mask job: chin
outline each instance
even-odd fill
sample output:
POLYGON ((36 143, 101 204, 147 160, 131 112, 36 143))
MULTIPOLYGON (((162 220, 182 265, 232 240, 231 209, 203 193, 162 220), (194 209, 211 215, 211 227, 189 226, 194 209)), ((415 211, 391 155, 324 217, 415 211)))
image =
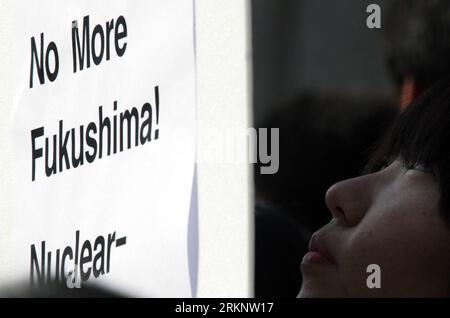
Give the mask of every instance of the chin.
POLYGON ((324 298, 328 297, 324 295, 323 292, 320 292, 320 289, 318 290, 315 288, 306 287, 305 284, 303 284, 297 297, 300 298, 324 298))
POLYGON ((302 286, 298 295, 297 294, 297 298, 342 298, 347 297, 345 292, 340 288, 336 288, 336 286, 320 286, 311 282, 303 282, 302 286))

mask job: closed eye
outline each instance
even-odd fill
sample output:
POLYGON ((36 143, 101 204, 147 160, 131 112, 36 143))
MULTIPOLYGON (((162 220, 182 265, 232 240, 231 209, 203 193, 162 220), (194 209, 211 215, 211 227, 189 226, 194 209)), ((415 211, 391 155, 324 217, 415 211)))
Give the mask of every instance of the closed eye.
POLYGON ((412 166, 407 168, 408 169, 420 171, 428 173, 435 175, 433 168, 429 165, 421 163, 417 163, 412 166))

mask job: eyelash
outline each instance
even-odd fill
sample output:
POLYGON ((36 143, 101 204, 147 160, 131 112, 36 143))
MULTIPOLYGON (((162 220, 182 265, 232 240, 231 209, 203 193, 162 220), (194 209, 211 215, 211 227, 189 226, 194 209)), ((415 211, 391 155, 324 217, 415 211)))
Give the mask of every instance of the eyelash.
MULTIPOLYGON (((426 172, 435 175, 433 168, 429 165, 422 163, 414 163, 416 164, 406 165, 405 163, 405 169, 408 170, 416 170, 426 172)), ((385 159, 387 160, 384 160, 379 169, 380 170, 382 170, 386 168, 392 164, 392 162, 393 161, 385 159)))
POLYGON ((406 167, 406 169, 411 170, 416 170, 425 172, 430 173, 434 175, 434 171, 431 166, 430 166, 426 164, 420 163, 416 163, 416 164, 409 166, 406 167))

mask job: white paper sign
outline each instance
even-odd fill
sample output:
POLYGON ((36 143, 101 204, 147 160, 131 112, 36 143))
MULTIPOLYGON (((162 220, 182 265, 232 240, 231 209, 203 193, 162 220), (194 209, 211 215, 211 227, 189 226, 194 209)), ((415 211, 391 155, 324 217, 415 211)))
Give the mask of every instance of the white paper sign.
POLYGON ((66 279, 74 269, 83 284, 96 283, 130 296, 187 297, 192 296, 188 249, 188 226, 193 186, 195 151, 195 87, 193 2, 184 0, 100 1, 14 1, 2 2, 9 10, 1 13, 8 22, 8 55, 11 62, 1 77, 9 83, 10 104, 0 106, 9 108, 8 131, 0 137, 8 139, 2 151, 11 153, 13 184, 10 190, 8 217, 9 240, 6 251, 8 279, 12 282, 32 279, 34 283, 66 279))

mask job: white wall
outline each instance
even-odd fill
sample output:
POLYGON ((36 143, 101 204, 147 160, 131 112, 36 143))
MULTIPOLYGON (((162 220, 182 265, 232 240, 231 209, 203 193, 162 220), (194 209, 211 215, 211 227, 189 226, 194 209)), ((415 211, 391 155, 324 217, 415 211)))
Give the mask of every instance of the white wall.
MULTIPOLYGON (((198 297, 248 297, 253 295, 253 213, 253 202, 252 197, 253 181, 249 164, 203 162, 198 164, 199 220, 199 250, 198 297)), ((251 126, 250 43, 250 2, 246 0, 196 0, 196 43, 197 65, 197 115, 198 123, 197 138, 198 144, 197 155, 201 159, 215 144, 208 134, 210 126, 220 129, 243 128, 251 126)))

